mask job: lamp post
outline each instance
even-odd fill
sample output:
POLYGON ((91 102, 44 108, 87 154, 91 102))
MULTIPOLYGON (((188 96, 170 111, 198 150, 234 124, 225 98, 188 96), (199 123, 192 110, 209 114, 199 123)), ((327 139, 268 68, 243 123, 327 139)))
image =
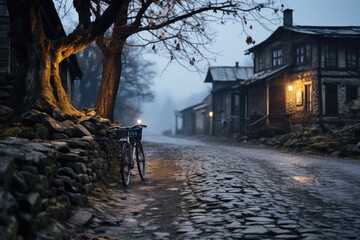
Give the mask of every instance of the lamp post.
POLYGON ((213 118, 214 114, 211 110, 208 114, 208 115, 210 119, 210 124, 209 135, 213 135, 213 118))

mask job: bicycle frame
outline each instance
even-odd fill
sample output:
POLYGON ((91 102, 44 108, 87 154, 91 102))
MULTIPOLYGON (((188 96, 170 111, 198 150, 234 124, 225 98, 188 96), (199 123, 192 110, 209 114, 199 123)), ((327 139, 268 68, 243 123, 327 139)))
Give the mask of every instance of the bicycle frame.
POLYGON ((121 150, 120 162, 121 166, 121 174, 124 186, 128 186, 130 181, 131 171, 134 167, 136 161, 138 168, 139 174, 142 180, 145 180, 145 159, 143 149, 141 142, 142 128, 147 126, 139 124, 140 125, 135 125, 131 127, 118 128, 116 132, 116 136, 120 144, 121 150))

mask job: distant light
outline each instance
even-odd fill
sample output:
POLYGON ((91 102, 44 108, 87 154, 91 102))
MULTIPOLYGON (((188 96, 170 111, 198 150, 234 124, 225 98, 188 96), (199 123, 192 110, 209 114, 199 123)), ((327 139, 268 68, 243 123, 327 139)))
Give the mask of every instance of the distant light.
POLYGON ((294 89, 293 85, 289 85, 288 87, 288 91, 293 91, 294 89))
POLYGON ((213 117, 213 115, 214 115, 212 111, 211 111, 208 113, 209 117, 213 117))
POLYGON ((141 124, 142 122, 141 118, 140 120, 139 118, 137 121, 137 124, 141 124))

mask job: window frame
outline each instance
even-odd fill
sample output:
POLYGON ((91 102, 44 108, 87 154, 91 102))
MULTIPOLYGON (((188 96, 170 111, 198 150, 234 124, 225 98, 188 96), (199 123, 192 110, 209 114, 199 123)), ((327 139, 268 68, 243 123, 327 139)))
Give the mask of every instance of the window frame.
POLYGON ((334 43, 330 43, 325 45, 325 65, 326 67, 337 68, 338 66, 338 48, 336 44, 334 43))
POLYGON ((264 70, 266 67, 266 55, 265 51, 259 51, 255 53, 254 54, 254 60, 255 72, 258 72, 264 70))
POLYGON ((312 112, 313 110, 312 93, 312 84, 306 84, 304 87, 305 97, 304 95, 305 100, 304 107, 304 111, 308 112, 312 112))
POLYGON ((305 43, 297 46, 296 45, 295 52, 295 63, 298 65, 307 65, 312 63, 312 47, 310 43, 305 43))
POLYGON ((358 68, 359 66, 359 49, 357 47, 353 46, 349 46, 347 47, 346 48, 346 58, 345 56, 346 66, 348 68, 358 68), (355 58, 354 59, 348 58, 351 56, 355 56, 355 58))
POLYGON ((282 65, 283 65, 283 49, 281 48, 276 48, 272 50, 272 66, 274 67, 278 67, 282 65))
POLYGON ((345 102, 352 102, 353 100, 357 100, 359 98, 358 85, 346 85, 345 88, 345 102))

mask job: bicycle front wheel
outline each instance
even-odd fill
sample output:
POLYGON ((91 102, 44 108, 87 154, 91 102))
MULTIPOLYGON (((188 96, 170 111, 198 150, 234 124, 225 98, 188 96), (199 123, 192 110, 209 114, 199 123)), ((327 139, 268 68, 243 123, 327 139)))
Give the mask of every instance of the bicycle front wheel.
POLYGON ((146 165, 145 158, 142 145, 141 142, 137 142, 136 147, 136 155, 137 165, 139 173, 140 176, 142 180, 145 180, 146 174, 146 165))
POLYGON ((131 171, 131 157, 132 157, 129 144, 127 143, 123 143, 122 145, 120 163, 120 168, 122 180, 124 186, 128 186, 130 181, 131 171))

